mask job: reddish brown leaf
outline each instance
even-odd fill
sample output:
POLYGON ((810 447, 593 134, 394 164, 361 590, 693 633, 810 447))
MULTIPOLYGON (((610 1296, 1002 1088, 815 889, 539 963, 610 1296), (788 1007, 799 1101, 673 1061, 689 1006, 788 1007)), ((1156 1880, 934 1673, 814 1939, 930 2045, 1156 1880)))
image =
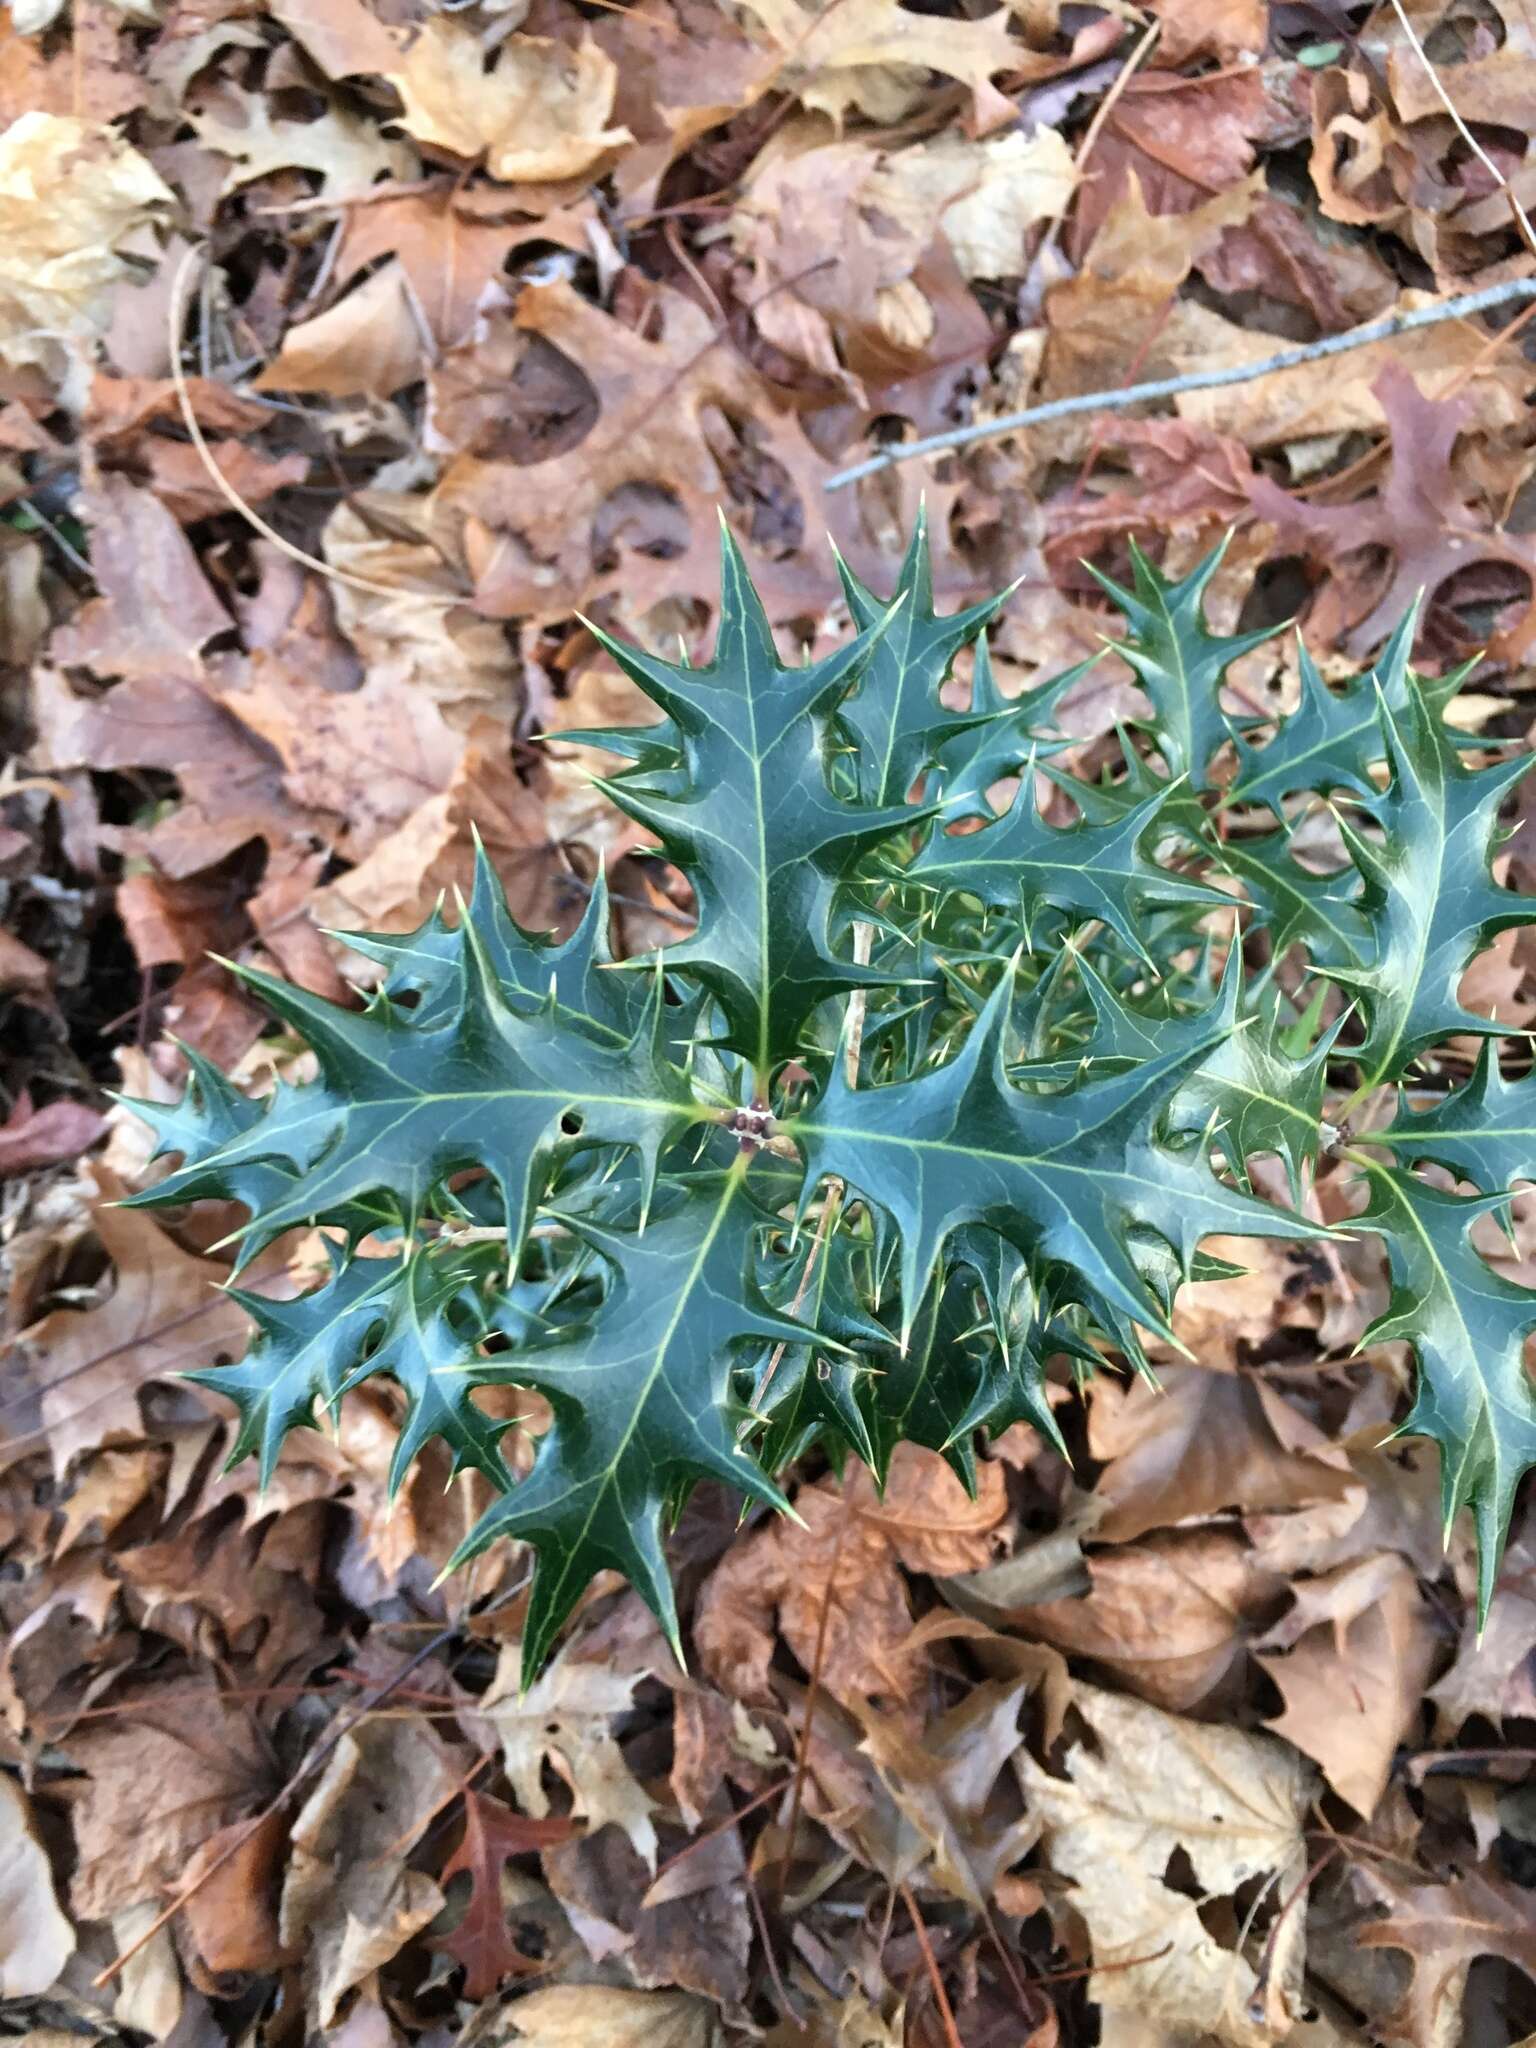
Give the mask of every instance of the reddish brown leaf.
POLYGON ((459 1872, 470 1872, 472 1888, 461 1920, 438 1944, 465 1968, 464 1996, 476 2000, 488 1999, 507 1978, 538 1971, 540 1962, 525 1955, 513 1940, 502 1901, 501 1873, 510 1858, 568 1841, 576 1832, 575 1824, 567 1817, 530 1818, 472 1788, 465 1791, 465 1825, 462 1839, 439 1876, 444 1887, 459 1872))

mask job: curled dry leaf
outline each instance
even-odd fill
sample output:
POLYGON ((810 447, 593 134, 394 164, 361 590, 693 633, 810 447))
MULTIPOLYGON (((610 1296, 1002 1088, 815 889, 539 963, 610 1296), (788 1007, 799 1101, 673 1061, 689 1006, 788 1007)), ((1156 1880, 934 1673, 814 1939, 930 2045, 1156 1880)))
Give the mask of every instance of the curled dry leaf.
POLYGON ((407 51, 403 65, 387 74, 405 102, 401 123, 417 141, 474 161, 484 156, 491 177, 505 183, 552 183, 593 173, 606 157, 632 139, 627 128, 608 126, 618 75, 613 60, 589 38, 575 46, 520 33, 505 40, 489 69, 479 37, 464 21, 440 15, 429 18, 407 51))
POLYGON ((106 126, 58 114, 26 111, 0 134, 0 359, 12 367, 34 364, 63 376, 70 346, 82 347, 104 334, 110 318, 113 287, 127 274, 120 245, 173 204, 173 196, 147 159, 106 126))
POLYGON ((1368 1820, 1387 1786, 1394 1756, 1421 1714, 1426 1682, 1436 1657, 1438 1634, 1411 1567, 1397 1555, 1381 1554, 1296 1586, 1294 1606, 1264 1638, 1258 1661, 1280 1689, 1286 1710, 1269 1725, 1320 1765, 1331 1786, 1368 1820))
POLYGON ((703 1589, 694 1632, 707 1673, 730 1695, 751 1701, 773 1698, 769 1669, 779 1632, 805 1672, 818 1671, 822 1685, 840 1702, 873 1697, 896 1703, 898 1713, 921 1715, 913 1690, 924 1665, 923 1652, 911 1640, 912 1618, 901 1567, 945 1577, 977 1570, 997 1557, 1007 1505, 1003 1467, 987 1461, 979 1466, 977 1498, 972 1502, 941 1457, 904 1443, 893 1458, 884 1495, 878 1495, 866 1467, 850 1467, 849 1479, 802 1489, 795 1502, 804 1526, 777 1519, 733 1547, 703 1589))
POLYGON ((1266 2048, 1287 2034, 1301 2013, 1306 1919, 1294 1912, 1277 1921, 1263 1979, 1257 1969, 1263 1934, 1242 1936, 1233 1917, 1231 1944, 1209 1931, 1204 1913, 1235 1914, 1231 1902, 1240 1890, 1260 1880, 1272 1919, 1306 1872, 1303 1818, 1316 1788, 1310 1768, 1288 1746, 1269 1737, 1179 1719, 1142 1704, 1078 1684, 1073 1701, 1092 1739, 1067 1749, 1064 1777, 1056 1777, 1022 1752, 1017 1763, 1031 1811, 1042 1824, 1050 1867, 1074 1883, 1073 1899, 1087 1923, 1096 1967, 1089 1994, 1107 2009, 1132 2011, 1174 2030, 1213 2035, 1236 2048, 1266 2048), (1193 1876, 1193 1886, 1169 1883, 1170 1863, 1181 1855, 1193 1876))
POLYGON ((460 1777, 430 1725, 416 1716, 365 1721, 343 1735, 294 1823, 292 1856, 282 1890, 279 1927, 284 1945, 302 1949, 312 2025, 329 2028, 342 1997, 393 1956, 442 1909, 444 1895, 429 1877, 408 1867, 405 1857, 427 1824, 458 1788, 460 1777))
POLYGON ((57 1903, 49 1857, 35 1833, 29 1801, 9 1776, 0 1775, 0 1998, 15 2000, 38 1997, 53 1985, 76 1946, 74 1930, 57 1903))

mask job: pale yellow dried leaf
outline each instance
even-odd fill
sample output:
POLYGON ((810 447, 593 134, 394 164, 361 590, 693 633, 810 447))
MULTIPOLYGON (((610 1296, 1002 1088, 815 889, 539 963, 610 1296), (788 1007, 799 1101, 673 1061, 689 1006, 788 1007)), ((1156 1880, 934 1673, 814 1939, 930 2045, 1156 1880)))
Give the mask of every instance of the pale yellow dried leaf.
POLYGON ((128 270, 117 250, 127 237, 172 204, 172 195, 145 157, 104 125, 42 112, 28 112, 0 132, 0 360, 11 367, 33 364, 60 376, 72 351, 92 347, 110 324, 114 289, 128 270))
MULTIPOLYGON (((508 720, 521 703, 520 668, 504 626, 474 613, 467 599, 461 608, 442 602, 464 591, 464 576, 436 543, 426 499, 402 494, 389 497, 377 522, 345 502, 326 521, 320 549, 328 565, 352 577, 399 592, 391 598, 349 583, 331 584, 330 595, 340 629, 356 651, 369 678, 386 677, 402 690, 434 699, 450 726, 462 729, 481 712, 508 720)), ((387 495, 369 492, 368 511, 387 495)))
POLYGON ((839 121, 852 109, 882 123, 900 119, 927 89, 927 73, 936 72, 967 85, 973 93, 973 124, 983 131, 1016 114, 1016 107, 990 84, 994 74, 1018 68, 1025 48, 1009 34, 1010 14, 1005 7, 976 21, 926 16, 904 9, 897 0, 834 0, 834 4, 802 7, 797 0, 742 0, 745 7, 785 58, 780 81, 808 107, 839 121))
POLYGON ((0 1997, 18 1999, 40 1996, 53 1984, 76 1945, 74 1930, 57 1903, 48 1855, 33 1831, 30 1805, 21 1789, 7 1776, 0 1776, 0 1997))
POLYGON ((406 273, 398 260, 391 260, 335 304, 311 319, 287 328, 280 352, 255 381, 253 389, 386 399, 424 375, 423 326, 413 310, 406 273))
POLYGON ((612 1729, 616 1717, 630 1710, 637 1677, 564 1654, 548 1665, 531 1689, 520 1691, 521 1643, 504 1644, 496 1673, 482 1706, 497 1735, 520 1810, 539 1818, 550 1811, 543 1775, 546 1762, 571 1789, 573 1812, 594 1831, 610 1822, 623 1830, 639 1856, 654 1870, 657 1852, 653 1802, 630 1773, 612 1729))
POLYGON ((275 171, 294 168, 314 170, 321 178, 321 197, 334 202, 362 198, 382 177, 409 182, 419 174, 419 160, 408 142, 383 136, 376 120, 365 119, 333 104, 314 120, 276 119, 267 96, 226 84, 215 104, 186 114, 201 144, 232 161, 223 189, 226 193, 275 171))
POLYGON ((485 69, 480 40, 465 22, 440 16, 430 19, 407 52, 402 67, 388 74, 405 104, 401 124, 418 141, 472 160, 485 156, 491 176, 503 182, 555 182, 589 173, 608 153, 632 140, 628 129, 607 127, 616 92, 617 70, 613 60, 588 38, 576 47, 539 37, 515 34, 503 45, 492 70, 485 69))
POLYGON ((1041 221, 1056 218, 1066 209, 1077 179, 1071 150, 1060 131, 1046 128, 1029 137, 1017 132, 975 143, 954 131, 889 157, 864 188, 867 198, 915 234, 930 234, 935 220, 951 247, 963 276, 993 278, 1022 274, 1026 266, 1024 247, 1027 230, 1041 221))
POLYGON ((506 2014, 513 2028, 512 2039, 524 2048, 714 2048, 720 2037, 715 2011, 706 2001, 686 1992, 632 1990, 604 1985, 555 1985, 536 1991, 510 2005, 506 2014))
POLYGON ((1292 1912, 1278 1926, 1262 1990, 1252 1956, 1229 1949, 1205 1928, 1198 1902, 1165 1882, 1169 1859, 1182 1849, 1206 1898, 1223 1900, 1257 1879, 1281 1902, 1290 1896, 1307 1868, 1302 1825, 1317 1783, 1309 1766, 1285 1743, 1229 1727, 1201 1724, 1080 1684, 1072 1701, 1095 1739, 1068 1752, 1065 1778, 1053 1776, 1021 1750, 1017 1763, 1031 1813, 1043 1823, 1048 1863, 1074 1884, 1072 1899, 1088 1925, 1096 1968, 1088 1989, 1091 2001, 1246 2048, 1267 2048, 1286 2034, 1301 2011, 1306 1917, 1292 1912))
POLYGON ((416 1716, 366 1722, 342 1737, 294 1823, 292 1854, 282 1891, 279 1922, 282 1941, 303 1951, 311 2025, 322 2030, 329 2026, 344 1995, 392 1957, 442 1909, 443 1895, 431 1878, 407 1867, 411 1845, 458 1790, 458 1774, 430 1725, 416 1716))

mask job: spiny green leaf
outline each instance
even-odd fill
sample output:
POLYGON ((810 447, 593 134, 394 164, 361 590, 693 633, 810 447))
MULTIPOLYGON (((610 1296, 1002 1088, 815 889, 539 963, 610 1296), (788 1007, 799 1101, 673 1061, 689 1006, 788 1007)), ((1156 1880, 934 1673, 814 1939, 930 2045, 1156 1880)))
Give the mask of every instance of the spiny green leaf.
POLYGON ((1224 637, 1210 633, 1205 620, 1204 597, 1225 553, 1225 542, 1179 582, 1166 578, 1131 541, 1134 589, 1129 592, 1090 565, 1090 571, 1123 611, 1129 627, 1124 638, 1110 644, 1132 668, 1152 703, 1154 716, 1145 726, 1172 777, 1185 776, 1196 790, 1209 788, 1208 772, 1214 753, 1248 721, 1227 719, 1220 705, 1218 692, 1233 662, 1274 636, 1272 627, 1224 637))
POLYGON ((1363 1001, 1368 1028, 1358 1055, 1369 1084, 1399 1076, 1420 1052, 1454 1032, 1491 1033, 1500 1027, 1460 1004, 1457 987, 1472 958, 1503 929, 1536 920, 1532 905, 1493 883, 1489 865, 1496 846, 1499 804, 1532 763, 1522 755, 1482 770, 1469 770, 1421 697, 1411 696, 1408 712, 1400 717, 1383 702, 1380 708, 1391 778, 1388 788, 1364 808, 1380 837, 1341 814, 1340 829, 1351 858, 1365 880, 1360 907, 1371 931, 1368 948, 1356 964, 1318 961, 1319 968, 1363 1001))
POLYGON ((922 815, 901 802, 859 806, 838 801, 828 786, 827 716, 869 659, 881 625, 823 661, 795 670, 780 665, 769 626, 734 542, 724 538, 720 618, 714 660, 699 670, 675 666, 600 633, 599 637, 625 673, 667 713, 679 737, 678 774, 659 775, 642 765, 599 784, 630 817, 652 830, 695 888, 699 909, 698 932, 667 950, 668 969, 688 972, 718 999, 728 1023, 726 1042, 750 1062, 764 1089, 777 1066, 796 1052, 808 1013, 826 997, 887 978, 838 958, 832 950, 831 921, 837 894, 867 850, 922 815))
POLYGON ((998 707, 985 698, 965 714, 942 706, 938 695, 958 652, 985 630, 1005 599, 1001 595, 942 618, 934 612, 931 561, 926 512, 921 510, 891 600, 877 599, 839 557, 838 569, 854 626, 873 641, 856 690, 840 709, 840 720, 854 741, 860 797, 867 805, 882 806, 905 803, 918 777, 932 765, 944 743, 996 718, 998 707))
MULTIPOLYGON (((1206 885, 1159 866, 1147 848, 1166 827, 1167 792, 1156 792, 1137 805, 1102 818, 1086 815, 1074 826, 1047 825, 1038 808, 1034 775, 1027 771, 1006 814, 978 831, 962 834, 937 831, 904 875, 910 882, 971 895, 987 907, 1020 917, 1028 942, 1036 920, 1046 910, 1104 920, 1133 952, 1144 951, 1137 931, 1149 904, 1196 904, 1205 908, 1231 901, 1206 885)), ((1086 812, 1092 811, 1095 791, 1048 768, 1045 772, 1086 812)))
POLYGON ((606 1291, 588 1326, 545 1345, 518 1349, 477 1367, 478 1380, 530 1386, 547 1397, 555 1416, 526 1478, 487 1511, 458 1554, 461 1562, 504 1534, 532 1541, 539 1555, 524 1635, 525 1671, 530 1683, 556 1634, 594 1574, 607 1567, 624 1572, 677 1643, 677 1620, 662 1544, 662 1509, 675 1482, 714 1478, 772 1505, 784 1504, 778 1489, 737 1441, 741 1410, 731 1397, 733 1352, 745 1339, 797 1342, 806 1326, 772 1309, 753 1277, 757 1242, 767 1221, 748 1187, 745 1157, 713 1188, 693 1188, 639 1232, 609 1229, 581 1216, 564 1219, 604 1259, 606 1291))
POLYGON ((1524 1340, 1536 1326, 1536 1291, 1515 1286, 1497 1275, 1469 1240, 1470 1224, 1504 1204, 1504 1195, 1456 1197, 1396 1169, 1366 1165, 1372 1199, 1359 1224, 1380 1232, 1387 1246, 1394 1286, 1387 1312, 1364 1333, 1363 1344, 1399 1339, 1412 1344, 1420 1366, 1417 1396, 1401 1430, 1428 1436, 1441 1447, 1442 1505, 1446 1527, 1464 1506, 1472 1509, 1479 1542, 1479 1620, 1487 1617, 1516 1488, 1536 1460, 1536 1388, 1524 1368, 1524 1340))
POLYGON ((702 1115, 684 1076, 665 1054, 662 985, 654 975, 631 1040, 576 1030, 551 996, 533 1008, 514 1008, 494 974, 485 926, 471 913, 453 934, 459 959, 452 1009, 419 1016, 380 995, 362 1012, 348 1011, 274 977, 244 969, 241 976, 313 1049, 321 1071, 318 1081, 279 1088, 218 1152, 186 1164, 140 1198, 158 1205, 227 1190, 248 1203, 247 1253, 315 1215, 333 1215, 361 1202, 387 1197, 406 1226, 413 1226, 452 1175, 475 1166, 490 1172, 500 1192, 512 1240, 519 1243, 551 1162, 562 1147, 599 1142, 633 1148, 651 1174, 663 1147, 702 1115), (273 1186, 251 1168, 282 1170, 273 1186))
MULTIPOLYGON (((782 1507, 769 1467, 813 1447, 884 1470, 901 1440, 929 1445, 972 1481, 978 1431, 1026 1420, 1061 1449, 1047 1379, 1063 1360, 1079 1377, 1110 1350, 1144 1371, 1142 1331, 1166 1335, 1180 1285, 1231 1270, 1200 1248, 1210 1235, 1317 1236, 1319 1228, 1252 1197, 1250 1162, 1278 1153, 1297 1196, 1323 1139, 1324 1083, 1395 1076, 1450 1032, 1497 1030, 1459 1008, 1456 981, 1480 945, 1530 912, 1491 878, 1499 802, 1525 763, 1472 771, 1444 713, 1454 681, 1412 675, 1407 624, 1371 677, 1334 693, 1305 665, 1301 708, 1258 748, 1218 702, 1227 666, 1262 635, 1218 639, 1201 612, 1215 557, 1175 585, 1137 557, 1126 652, 1155 709, 1092 783, 1049 773, 1077 807, 1076 825, 1047 826, 1035 790, 1064 676, 1007 704, 978 642, 969 709, 946 709, 940 684, 992 607, 938 619, 920 533, 889 608, 848 579, 858 638, 826 662, 786 669, 729 541, 715 659, 698 670, 606 643, 660 708, 655 726, 602 737, 629 765, 605 785, 693 881, 699 931, 647 962, 612 962, 603 881, 568 939, 537 939, 517 928, 482 850, 469 908, 443 906, 405 938, 348 935, 382 980, 363 1009, 339 1008, 264 975, 246 979, 312 1050, 319 1078, 250 1100, 194 1052, 184 1100, 140 1110, 179 1167, 137 1199, 154 1205, 215 1197, 244 1205, 243 1257, 299 1225, 325 1230, 333 1275, 295 1302, 243 1295, 257 1334, 242 1362, 199 1376, 236 1404, 235 1446, 270 1477, 284 1440, 373 1374, 394 1377, 406 1397, 391 1484, 435 1437, 499 1492, 462 1555, 504 1534, 529 1540, 538 1559, 523 1645, 530 1677, 596 1571, 625 1571, 676 1639, 664 1528, 702 1477, 782 1507), (509 1382, 540 1390, 554 1413, 528 1476, 514 1482, 476 1391, 509 1382), (1324 790, 1345 801, 1343 870, 1309 874, 1291 802, 1324 790), (1207 787, 1217 750, 1235 737, 1239 775, 1225 804, 1207 787), (1019 771, 1017 798, 995 819, 985 792, 1019 771)), ((1408 1423, 1444 1446, 1447 1515, 1470 1503, 1478 1523, 1485 1604, 1515 1484, 1536 1453, 1536 1420, 1520 1354, 1536 1300, 1493 1273, 1466 1233, 1536 1167, 1530 1080, 1505 1083, 1490 1045, 1470 1083, 1437 1104, 1404 1093, 1392 1130, 1367 1135, 1402 1161, 1433 1160, 1486 1189, 1468 1202, 1376 1165, 1366 1225, 1387 1239, 1396 1292, 1376 1335, 1416 1345, 1421 1387, 1408 1423)))
POLYGON ((788 1127, 805 1152, 809 1186, 835 1175, 891 1216, 901 1239, 900 1297, 910 1326, 949 1238, 964 1224, 985 1226, 1027 1255, 1036 1273, 1057 1280, 1063 1296, 1081 1302, 1111 1331, 1136 1323, 1163 1332, 1167 1321, 1130 1248, 1138 1232, 1170 1243, 1185 1272, 1202 1235, 1228 1231, 1278 1236, 1313 1233, 1298 1220, 1222 1186, 1201 1156, 1174 1149, 1162 1136, 1167 1105, 1182 1080, 1228 1033, 1219 1016, 1186 1046, 1120 1074, 1086 1079, 1063 1093, 1027 1092, 1011 1083, 1007 1070, 1009 1015, 1015 982, 1009 971, 956 1057, 945 1066, 874 1089, 852 1088, 836 1065, 820 1100, 788 1127))
POLYGON ((1487 1194, 1504 1192, 1517 1180, 1536 1180, 1536 1072, 1512 1083, 1501 1073, 1496 1042, 1490 1038, 1484 1040, 1474 1072, 1467 1082, 1421 1111, 1412 1109, 1406 1091, 1401 1091, 1397 1116, 1388 1130, 1369 1133, 1371 1143, 1389 1146, 1401 1161, 1430 1160, 1446 1167, 1487 1194))

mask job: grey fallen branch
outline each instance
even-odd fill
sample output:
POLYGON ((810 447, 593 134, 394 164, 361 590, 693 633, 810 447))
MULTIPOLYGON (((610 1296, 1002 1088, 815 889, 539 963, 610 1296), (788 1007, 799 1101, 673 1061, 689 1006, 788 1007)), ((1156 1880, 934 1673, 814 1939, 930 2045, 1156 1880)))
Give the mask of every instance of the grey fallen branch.
POLYGON ((897 464, 1014 433, 1027 427, 1082 413, 1116 411, 1194 391, 1234 386, 1452 319, 1466 318, 1518 301, 1536 300, 1536 277, 1508 281, 1406 313, 1397 314, 1250 363, 1155 380, 1114 390, 1084 393, 1045 402, 1017 412, 909 442, 891 444, 875 456, 831 476, 823 488, 832 492, 897 464))

